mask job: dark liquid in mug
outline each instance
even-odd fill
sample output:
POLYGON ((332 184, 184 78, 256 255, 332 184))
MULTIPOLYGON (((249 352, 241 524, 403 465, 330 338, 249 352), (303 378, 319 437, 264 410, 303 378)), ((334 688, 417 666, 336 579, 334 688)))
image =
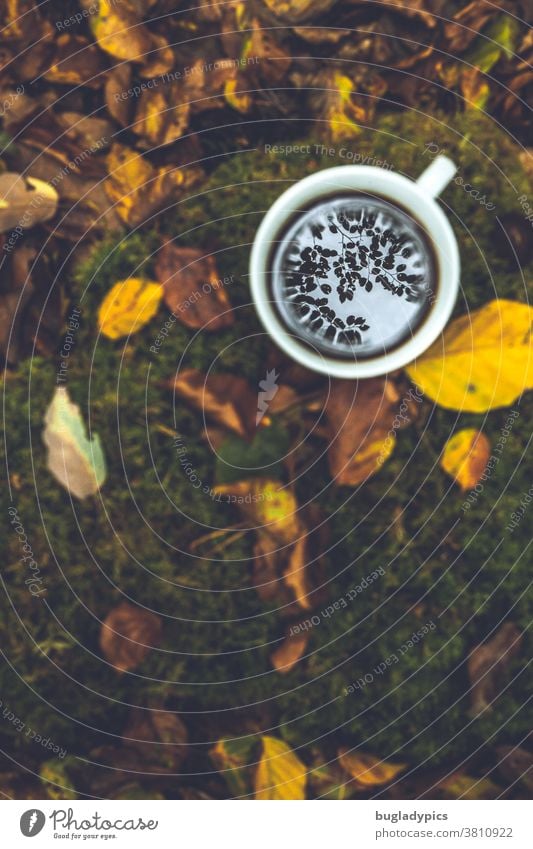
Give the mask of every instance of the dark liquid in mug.
POLYGON ((348 359, 369 358, 387 353, 411 337, 426 317, 436 294, 436 260, 432 245, 422 227, 407 211, 381 197, 359 193, 323 199, 295 216, 285 231, 280 233, 271 254, 270 281, 272 297, 282 321, 290 332, 328 357, 348 359))

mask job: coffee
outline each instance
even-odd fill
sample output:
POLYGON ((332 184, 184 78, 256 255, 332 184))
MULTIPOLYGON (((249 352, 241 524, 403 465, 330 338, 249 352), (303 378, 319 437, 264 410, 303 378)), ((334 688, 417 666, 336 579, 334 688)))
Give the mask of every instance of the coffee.
POLYGON ((290 333, 328 357, 347 359, 371 358, 388 353, 411 336, 424 320, 435 298, 437 277, 435 256, 431 243, 422 226, 406 210, 382 197, 364 193, 356 193, 321 200, 296 215, 278 236, 270 256, 269 275, 271 296, 281 320, 290 333))

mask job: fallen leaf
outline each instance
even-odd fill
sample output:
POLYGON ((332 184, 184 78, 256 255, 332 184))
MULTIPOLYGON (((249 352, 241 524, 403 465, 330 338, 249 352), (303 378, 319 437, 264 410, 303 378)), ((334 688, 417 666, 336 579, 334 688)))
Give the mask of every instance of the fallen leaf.
POLYGON ((134 709, 122 734, 122 742, 128 747, 138 752, 144 765, 156 766, 158 770, 162 769, 177 772, 186 758, 188 737, 187 730, 183 722, 177 714, 163 710, 156 710, 134 709))
POLYGON ((477 36, 486 23, 498 12, 496 6, 482 3, 477 0, 471 2, 461 8, 454 14, 452 20, 444 23, 444 33, 446 40, 447 48, 450 53, 458 53, 464 51, 477 36))
POLYGON ((49 82, 57 84, 79 86, 83 85, 91 88, 100 88, 104 82, 103 72, 106 66, 105 60, 96 45, 88 41, 84 36, 63 33, 55 37, 54 41, 55 53, 44 75, 45 79, 49 82))
POLYGON ((144 73, 151 76, 168 72, 174 64, 173 52, 164 38, 152 32, 142 20, 142 7, 138 7, 132 0, 99 0, 98 15, 90 15, 89 20, 91 29, 100 48, 115 58, 139 63, 145 66, 144 73))
POLYGON ((125 96, 125 94, 131 86, 132 76, 132 65, 125 63, 119 63, 108 71, 105 82, 104 92, 107 109, 109 113, 122 127, 130 126, 134 105, 132 98, 125 96))
POLYGON ((159 644, 162 632, 161 620, 158 616, 142 608, 134 606, 128 602, 122 602, 117 607, 113 608, 102 623, 100 634, 100 646, 105 658, 120 672, 129 671, 139 666, 151 649, 159 644))
POLYGON ((170 144, 183 136, 189 125, 191 117, 204 111, 224 107, 224 99, 228 84, 237 81, 238 67, 232 59, 222 59, 206 64, 205 60, 197 59, 191 67, 186 69, 181 79, 153 88, 146 89, 141 93, 131 129, 146 142, 146 146, 150 147, 170 144))
POLYGON ((193 167, 186 169, 167 166, 157 169, 139 153, 119 144, 114 144, 107 157, 108 177, 105 181, 105 190, 109 199, 116 205, 116 210, 122 221, 132 227, 141 224, 168 203, 176 194, 179 189, 184 190, 194 183, 201 173, 199 169, 193 167))
POLYGON ((293 592, 297 603, 305 610, 311 609, 312 605, 310 598, 311 589, 308 585, 307 564, 307 546, 306 537, 303 536, 295 542, 290 554, 287 567, 283 575, 284 582, 293 592))
MULTIPOLYGON (((353 81, 346 75, 334 69, 328 69, 317 81, 317 87, 323 90, 319 92, 319 111, 326 123, 326 129, 329 137, 334 143, 352 138, 360 133, 360 124, 365 123, 369 116, 364 106, 354 98, 355 88, 353 81)), ((370 106, 369 98, 365 99, 366 108, 370 106)))
MULTIPOLYGON (((325 407, 329 440, 328 457, 329 469, 336 485, 358 485, 377 472, 393 451, 395 443, 395 417, 399 408, 399 395, 391 378, 374 378, 357 382, 346 380, 332 380, 325 407)), ((407 412, 402 411, 405 420, 407 412)))
POLYGON ((10 363, 16 363, 20 354, 21 343, 20 336, 20 329, 23 322, 27 304, 34 292, 34 288, 29 269, 35 258, 36 251, 26 246, 16 247, 11 256, 4 260, 3 271, 3 279, 0 294, 0 353, 10 363))
POLYGON ((518 22, 512 15, 504 14, 493 21, 487 29, 476 41, 472 47, 465 55, 464 60, 484 73, 488 73, 499 60, 504 53, 510 59, 515 51, 519 28, 518 22))
POLYGON ((481 432, 471 427, 460 431, 448 440, 445 446, 440 462, 441 467, 457 482, 463 491, 469 490, 476 486, 484 472, 490 455, 491 447, 488 438, 481 432))
POLYGON ((484 778, 476 778, 456 772, 439 782, 437 786, 439 790, 445 791, 446 795, 454 799, 474 800, 487 799, 496 799, 502 793, 502 788, 495 784, 490 779, 484 778))
POLYGON ((335 0, 264 0, 264 4, 272 14, 289 24, 300 23, 309 19, 325 13, 334 5, 335 0))
POLYGON ((39 773, 41 780, 45 784, 47 796, 51 799, 57 800, 62 799, 77 799, 78 795, 73 784, 68 771, 68 767, 73 765, 72 761, 75 759, 71 756, 67 756, 67 761, 58 762, 57 757, 42 763, 39 773))
POLYGON ((233 797, 238 797, 246 795, 250 792, 250 771, 248 765, 251 759, 253 750, 257 743, 257 738, 252 735, 241 738, 221 738, 209 752, 209 756, 216 768, 222 775, 228 786, 233 797))
POLYGON ((245 379, 231 374, 206 374, 196 369, 187 369, 180 372, 168 385, 181 397, 208 417, 244 438, 251 438, 255 432, 256 394, 245 379))
POLYGON ((305 789, 307 773, 307 769, 291 749, 281 740, 268 736, 262 736, 262 755, 256 771, 255 782, 255 800, 305 800, 305 789))
POLYGON ((460 79, 460 84, 461 92, 467 107, 480 110, 484 110, 488 102, 490 94, 490 87, 484 75, 475 67, 470 68, 466 67, 461 70, 460 79))
POLYGON ((467 661, 467 665, 470 684, 472 714, 476 716, 491 709, 491 705, 505 684, 506 673, 513 658, 519 653, 522 642, 522 634, 512 622, 506 622, 501 626, 492 639, 475 647, 470 653, 467 661))
POLYGON ((496 750, 497 755, 500 760, 498 764, 498 770, 506 780, 514 784, 520 780, 530 792, 533 792, 533 753, 517 746, 498 746, 496 750))
POLYGON ((227 79, 224 85, 224 96, 227 103, 235 110, 244 114, 249 111, 252 105, 252 97, 246 92, 241 90, 242 86, 237 78, 227 79))
POLYGON ((163 294, 161 284, 137 278, 128 278, 116 283, 107 294, 101 304, 98 313, 98 323, 100 331, 107 337, 114 340, 135 333, 147 324, 157 312, 163 294))
POLYGON ((105 461, 99 437, 94 433, 89 441, 86 435, 86 430, 79 407, 71 402, 66 387, 58 386, 55 391, 53 398, 45 413, 43 439, 48 450, 47 468, 67 490, 80 499, 96 493, 104 483, 106 476, 105 461))
POLYGON ((395 779, 397 775, 406 768, 406 764, 386 761, 370 754, 358 751, 352 752, 342 749, 339 753, 339 761, 341 765, 360 787, 368 787, 384 785, 395 779))
POLYGON ((160 249, 155 270, 156 277, 163 287, 163 298, 168 307, 181 323, 190 328, 213 331, 231 326, 234 320, 230 301, 224 286, 224 280, 220 279, 213 256, 194 248, 180 247, 168 240, 160 249))
POLYGON ((254 61, 246 66, 245 74, 247 79, 272 85, 279 83, 284 79, 289 71, 292 61, 291 55, 284 50, 275 39, 272 32, 263 28, 257 18, 253 18, 251 22, 251 34, 243 51, 243 58, 254 61))
POLYGON ((12 172, 5 172, 0 175, 0 232, 6 232, 16 228, 27 229, 52 218, 56 214, 58 199, 58 195, 53 186, 39 179, 28 177, 12 172))
POLYGON ((533 387, 533 358, 531 354, 531 324, 533 317, 533 307, 509 300, 493 300, 476 311, 452 321, 440 339, 406 369, 412 380, 434 401, 444 408, 474 412, 482 412, 512 404, 524 391, 533 387))
POLYGON ((305 631, 300 634, 291 634, 290 630, 283 642, 271 655, 271 661, 274 668, 282 674, 288 673, 298 662, 304 653, 308 642, 309 636, 305 631))

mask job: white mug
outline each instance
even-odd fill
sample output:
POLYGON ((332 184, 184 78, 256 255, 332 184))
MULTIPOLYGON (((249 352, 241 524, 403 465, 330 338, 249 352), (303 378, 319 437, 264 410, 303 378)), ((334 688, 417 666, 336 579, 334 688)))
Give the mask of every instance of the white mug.
POLYGON ((445 156, 438 156, 415 182, 399 174, 377 167, 350 165, 322 170, 299 181, 282 194, 267 212, 258 229, 252 247, 250 262, 250 281, 252 296, 261 322, 276 344, 293 359, 311 370, 341 378, 367 378, 388 373, 413 361, 433 343, 448 322, 458 294, 460 275, 460 263, 458 245, 449 221, 435 200, 457 171, 453 162, 445 156), (402 208, 421 224, 432 245, 436 259, 436 291, 426 318, 412 334, 391 351, 366 359, 341 360, 315 350, 289 331, 280 320, 269 290, 269 264, 272 248, 279 240, 280 235, 295 215, 323 198, 358 192, 376 195, 402 208))

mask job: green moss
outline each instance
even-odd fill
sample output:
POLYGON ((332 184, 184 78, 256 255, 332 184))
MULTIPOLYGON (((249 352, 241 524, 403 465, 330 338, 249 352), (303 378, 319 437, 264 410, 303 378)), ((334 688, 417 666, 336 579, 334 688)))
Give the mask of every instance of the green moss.
MULTIPOLYGON (((431 142, 458 163, 463 181, 479 188, 497 210, 490 211, 453 183, 442 196, 460 240, 463 289, 456 312, 474 309, 496 296, 525 301, 524 278, 499 255, 496 215, 519 210, 516 197, 527 190, 512 142, 481 115, 456 119, 455 126, 416 115, 384 117, 376 131, 363 132, 350 145, 339 146, 336 156, 266 154, 264 150, 234 156, 210 176, 201 193, 167 213, 149 230, 99 244, 72 277, 70 296, 83 310, 67 384, 92 428, 102 437, 109 473, 101 497, 73 503, 47 472, 41 434, 43 413, 55 389, 56 365, 36 358, 10 375, 6 385, 7 448, 13 500, 41 570, 47 594, 33 599, 25 586, 17 536, 7 529, 5 579, 10 602, 0 620, 1 642, 8 662, 0 677, 0 691, 25 720, 74 754, 87 755, 102 734, 120 733, 131 704, 149 704, 154 698, 183 710, 186 723, 205 710, 209 729, 242 728, 255 716, 263 728, 281 724, 286 738, 295 746, 320 740, 333 751, 341 741, 390 756, 396 750, 413 763, 461 758, 497 733, 499 742, 519 740, 530 729, 521 708, 528 688, 520 675, 522 660, 514 661, 512 684, 497 701, 491 714, 474 722, 469 715, 465 655, 503 616, 524 627, 531 620, 531 602, 525 596, 527 519, 512 534, 504 530, 530 481, 521 457, 529 435, 532 398, 527 396, 514 406, 520 412, 500 461, 481 495, 464 513, 464 497, 437 465, 444 442, 457 427, 480 426, 496 445, 507 417, 505 409, 486 416, 458 415, 426 404, 414 425, 399 434, 394 454, 377 476, 357 490, 331 488, 325 459, 299 480, 298 496, 303 503, 314 496, 329 517, 328 595, 331 603, 359 583, 360 579, 382 566, 386 573, 336 615, 325 617, 311 631, 310 656, 286 676, 273 672, 268 658, 285 628, 285 619, 259 599, 249 580, 253 538, 237 537, 212 560, 189 554, 189 543, 211 530, 240 521, 232 506, 216 502, 192 487, 183 474, 171 439, 174 430, 182 436, 198 478, 212 486, 217 460, 201 439, 202 419, 161 385, 181 366, 232 372, 248 377, 254 386, 263 374, 268 343, 250 305, 247 285, 247 253, 263 211, 293 181, 327 165, 348 164, 342 148, 389 162, 397 171, 416 178, 432 157, 424 145, 431 142), (164 235, 215 252, 220 276, 234 276, 228 295, 238 308, 234 328, 196 335, 176 323, 156 356, 150 348, 167 315, 162 307, 157 317, 125 344, 97 336, 97 306, 116 280, 138 273, 153 276, 156 249, 164 235), (99 622, 122 595, 161 613, 164 621, 164 640, 136 672, 119 676, 99 657, 99 622), (345 688, 393 655, 415 630, 431 620, 437 627, 373 682, 345 696, 345 688)), ((5 722, 0 729, 9 746, 36 763, 48 756, 5 722)), ((224 449, 234 458, 235 443, 224 449)))

